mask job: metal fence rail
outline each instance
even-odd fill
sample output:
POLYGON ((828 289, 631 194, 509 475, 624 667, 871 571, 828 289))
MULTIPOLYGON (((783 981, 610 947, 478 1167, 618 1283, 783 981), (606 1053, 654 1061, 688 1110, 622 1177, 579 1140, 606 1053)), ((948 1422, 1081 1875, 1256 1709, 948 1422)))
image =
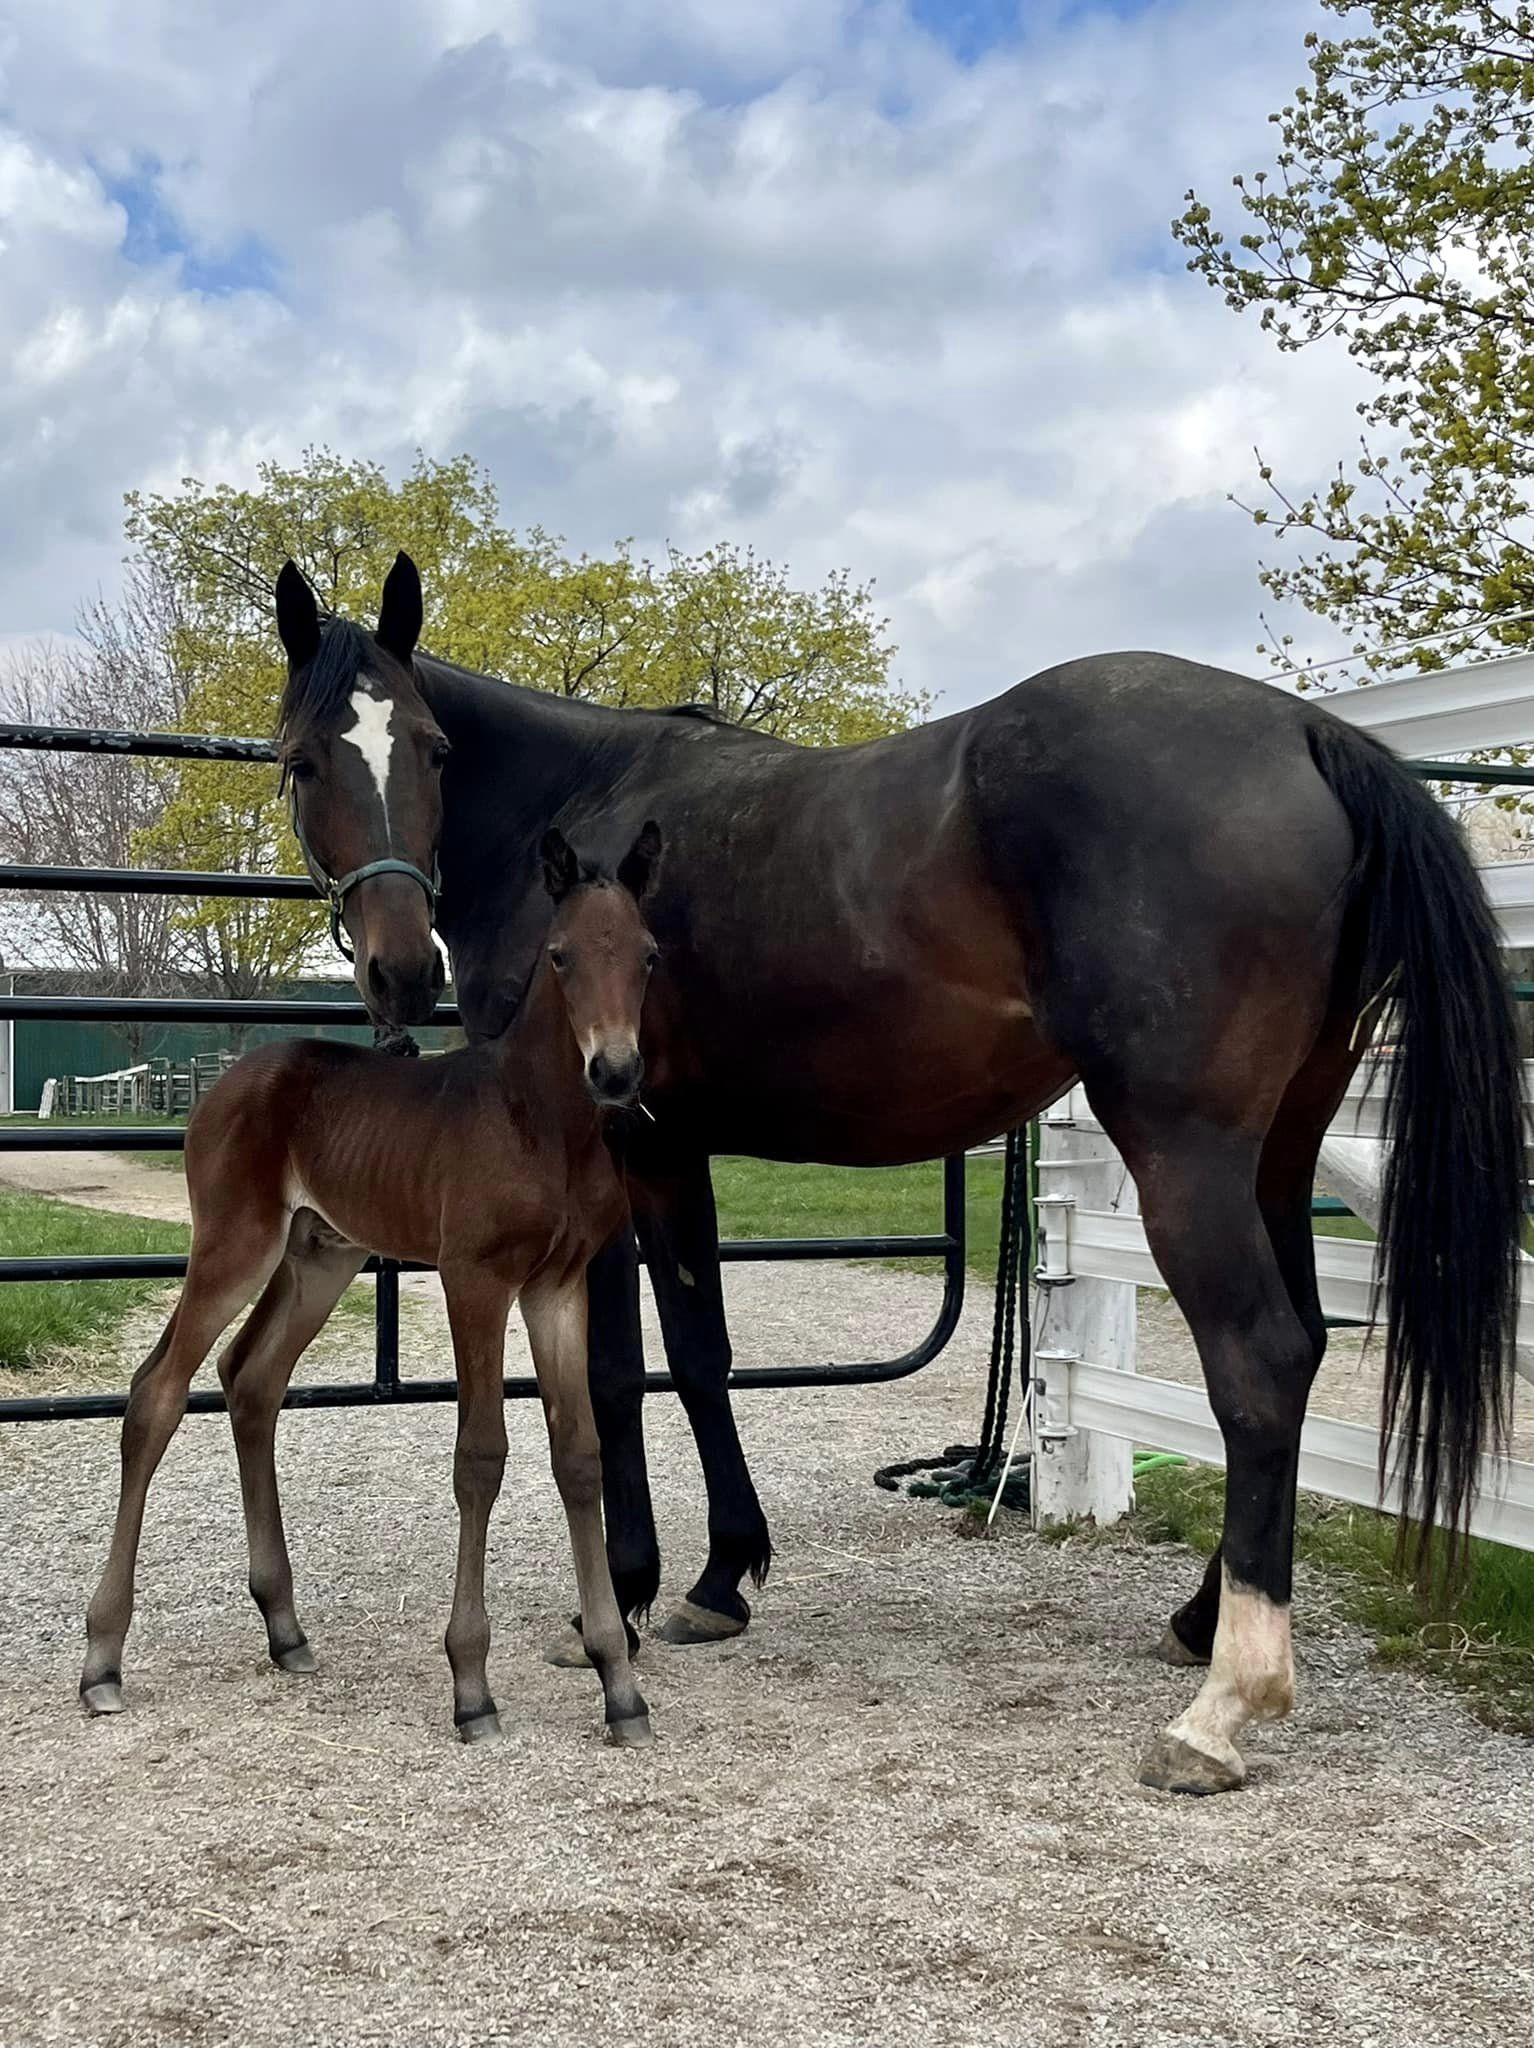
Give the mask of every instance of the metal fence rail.
MULTIPOLYGON (((720 1260, 733 1263, 929 1258, 941 1261, 943 1292, 932 1326, 909 1350, 892 1359, 852 1364, 827 1363, 744 1369, 731 1374, 732 1390, 870 1384, 905 1377, 932 1361, 945 1347, 960 1318, 965 1284, 965 1164, 961 1155, 943 1161, 941 1229, 927 1235, 723 1240, 720 1260)), ((0 1019, 145 1023, 367 1025, 373 1021, 361 1002, 0 995, 0 1019)), ((0 863, 0 888, 148 893, 275 900, 321 899, 307 876, 265 877, 192 871, 43 867, 0 863)), ((455 1380, 402 1378, 399 1367, 399 1273, 420 1268, 372 1257, 363 1270, 376 1275, 374 1369, 371 1381, 295 1385, 284 1403, 292 1408, 339 1408, 456 1399, 455 1380)), ((0 748, 170 759, 272 763, 276 748, 264 741, 0 724, 0 748)), ((177 1279, 187 1270, 184 1255, 0 1257, 0 1283, 177 1279)), ((180 1128, 100 1126, 6 1128, 0 1120, 0 1151, 180 1151, 184 1140, 180 1128)), ((0 1400, 0 1422, 121 1416, 126 1393, 23 1396, 0 1400)), ((225 1407, 221 1389, 197 1388, 188 1397, 189 1413, 216 1412, 225 1407)), ((539 1390, 531 1375, 506 1379, 507 1397, 532 1398, 539 1390)), ((646 1373, 647 1391, 675 1391, 668 1373, 646 1373)), ((434 1026, 459 1023, 457 1006, 442 1004, 431 1019, 434 1026)))

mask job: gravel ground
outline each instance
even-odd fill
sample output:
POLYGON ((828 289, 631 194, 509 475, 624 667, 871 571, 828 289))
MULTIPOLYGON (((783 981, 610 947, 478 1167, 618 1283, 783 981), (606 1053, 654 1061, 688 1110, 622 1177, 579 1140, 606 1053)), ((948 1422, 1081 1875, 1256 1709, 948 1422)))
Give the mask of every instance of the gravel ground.
MULTIPOLYGON (((0 1435, 10 1563, 0 1616, 0 2044, 485 2048, 493 2042, 824 2045, 1321 2043, 1381 2048, 1524 2040, 1534 1987, 1533 1751, 1483 1729, 1441 1687, 1376 1669, 1313 1578, 1300 1591, 1300 1710, 1249 1743, 1253 1782, 1242 1794, 1193 1804, 1143 1790, 1133 1780, 1142 1743, 1188 1699, 1190 1680, 1143 1655, 1199 1568, 1186 1551, 1038 1541, 1022 1529, 960 1542, 954 1516, 873 1489, 871 1468, 972 1432, 982 1386, 987 1310, 975 1302, 951 1351, 919 1378, 885 1389, 741 1397, 741 1425, 780 1551, 747 1636, 703 1651, 647 1645, 640 1664, 660 1739, 648 1753, 607 1751, 590 1675, 550 1670, 538 1656, 569 1596, 565 1540, 536 1412, 512 1410, 512 1464, 491 1544, 492 1669, 508 1739, 490 1751, 455 1744, 441 1638, 452 1573, 451 1414, 442 1408, 289 1417, 279 1449, 303 1615, 323 1668, 310 1680, 271 1672, 246 1594, 234 1464, 221 1418, 186 1423, 151 1494, 124 1718, 88 1724, 73 1707, 84 1603, 102 1558, 115 1485, 114 1424, 15 1426, 0 1435)), ((860 1268, 736 1268, 729 1278, 740 1359, 887 1354, 931 1313, 932 1282, 860 1268)), ((676 1404, 652 1402, 652 1464, 673 1596, 701 1559, 705 1534, 695 1460, 676 1404)), ((442 1334, 429 1286, 416 1287, 403 1320, 406 1371, 443 1370, 442 1334)), ((364 1331, 341 1324, 309 1372, 358 1368, 364 1331)), ((1167 1370, 1176 1331, 1150 1308, 1144 1364, 1167 1370)), ((137 1356, 153 1332, 142 1318, 123 1348, 137 1356)))

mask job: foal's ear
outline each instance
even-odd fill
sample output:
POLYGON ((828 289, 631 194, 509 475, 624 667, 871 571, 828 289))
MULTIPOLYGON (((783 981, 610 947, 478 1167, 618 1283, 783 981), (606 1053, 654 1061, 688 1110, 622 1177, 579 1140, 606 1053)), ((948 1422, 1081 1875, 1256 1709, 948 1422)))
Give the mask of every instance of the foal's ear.
POLYGON ((551 828, 544 836, 540 846, 545 885, 550 896, 557 904, 578 884, 580 871, 578 856, 558 828, 551 828))
POLYGON ((659 865, 663 844, 660 829, 654 820, 645 823, 634 843, 619 865, 616 879, 638 901, 642 899, 653 882, 659 865))
POLYGON ((311 660, 318 649, 320 638, 318 609, 312 589, 293 561, 288 559, 279 573, 275 587, 275 604, 279 634, 292 670, 298 670, 311 660))
POLYGON ((423 600, 419 573, 412 559, 401 550, 397 555, 383 586, 380 613, 375 637, 380 645, 404 665, 409 665, 419 637, 423 621, 423 600))

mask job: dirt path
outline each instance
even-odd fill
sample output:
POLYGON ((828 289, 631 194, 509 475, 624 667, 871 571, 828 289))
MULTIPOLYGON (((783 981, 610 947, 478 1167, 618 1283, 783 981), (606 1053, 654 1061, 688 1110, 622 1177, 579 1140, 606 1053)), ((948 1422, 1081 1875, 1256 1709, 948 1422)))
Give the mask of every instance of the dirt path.
POLYGON ((170 1221, 189 1222, 189 1210, 184 1179, 179 1171, 155 1167, 114 1152, 79 1151, 0 1154, 0 1187, 49 1196, 84 1207, 170 1221))
MULTIPOLYGON (((996 1542, 959 1542, 947 1512, 876 1491, 870 1469, 973 1430, 988 1317, 976 1301, 951 1352, 925 1374, 887 1389, 741 1397, 740 1424, 780 1550, 750 1633, 714 1650, 643 1652, 659 1745, 640 1755, 605 1750, 591 1681, 545 1667, 537 1653, 569 1599, 564 1533, 534 1410, 513 1408, 511 1473, 491 1541, 492 1668, 508 1736, 499 1750, 464 1752, 451 1739, 441 1632, 452 1575, 451 1414, 439 1409, 290 1416, 279 1447, 303 1613, 323 1667, 310 1681, 272 1673, 246 1596, 234 1464, 220 1418, 186 1423, 151 1498, 124 1719, 86 1724, 73 1707, 83 1604, 102 1556, 117 1471, 112 1424, 14 1427, 0 1434, 7 1551, 0 1634, 0 2042, 94 2048, 447 2048, 601 2040, 666 2048, 1188 2047, 1195 2042, 1409 2048, 1522 2039, 1534 1990, 1533 1751, 1479 1727, 1444 1689, 1375 1668, 1314 1579, 1302 1586, 1299 1712, 1252 1743, 1253 1785, 1237 1797, 1187 1805, 1135 1785, 1140 1746, 1188 1698, 1189 1680, 1141 1654, 1200 1567, 1186 1552, 1042 1543, 1014 1528, 996 1542)), ((930 1312, 934 1289, 919 1277, 844 1268, 737 1269, 729 1277, 741 1359, 859 1355, 901 1348, 930 1312)), ((651 1403, 650 1452, 672 1596, 684 1588, 706 1541, 694 1454, 676 1403, 651 1403)), ((443 1369, 436 1317, 418 1302, 404 1319, 406 1372, 443 1369)), ((334 1324, 314 1371, 356 1370, 367 1331, 334 1324)), ((143 1348, 136 1328, 108 1376, 143 1348)))

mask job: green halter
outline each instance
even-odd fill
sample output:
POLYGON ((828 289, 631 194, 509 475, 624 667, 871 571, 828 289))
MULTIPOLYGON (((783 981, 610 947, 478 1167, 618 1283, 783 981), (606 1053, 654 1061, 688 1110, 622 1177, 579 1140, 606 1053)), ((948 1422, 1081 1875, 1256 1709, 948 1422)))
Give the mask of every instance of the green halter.
POLYGON ((342 912, 349 893, 365 880, 385 874, 396 873, 407 876, 421 886, 427 897, 430 918, 434 925, 440 893, 440 867, 435 854, 430 877, 412 863, 392 857, 369 862, 336 879, 328 876, 313 854, 301 824, 295 787, 292 794, 291 819, 294 833, 311 880, 329 905, 332 937, 339 951, 350 962, 355 957, 342 925, 342 912))

